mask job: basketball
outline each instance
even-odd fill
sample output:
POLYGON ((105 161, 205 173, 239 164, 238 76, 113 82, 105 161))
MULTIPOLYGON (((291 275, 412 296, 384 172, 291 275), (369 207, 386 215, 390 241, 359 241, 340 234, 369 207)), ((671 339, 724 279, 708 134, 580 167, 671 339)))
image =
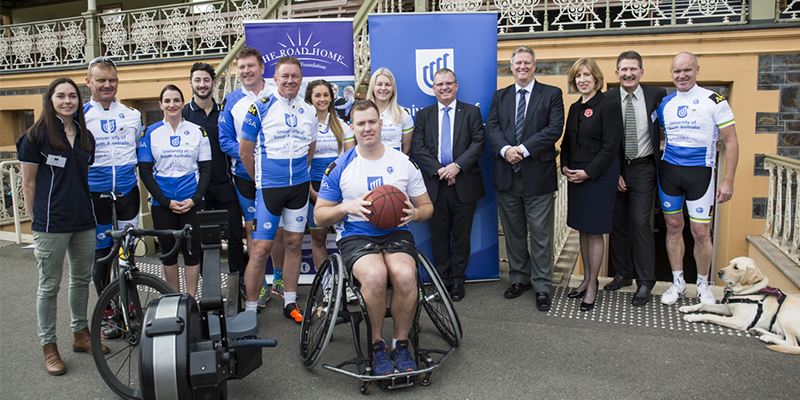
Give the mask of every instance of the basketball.
POLYGON ((369 222, 379 229, 386 230, 394 228, 401 224, 401 219, 407 215, 402 210, 407 207, 405 203, 406 195, 399 189, 391 185, 382 185, 373 189, 365 199, 373 204, 367 208, 372 212, 367 215, 369 222))

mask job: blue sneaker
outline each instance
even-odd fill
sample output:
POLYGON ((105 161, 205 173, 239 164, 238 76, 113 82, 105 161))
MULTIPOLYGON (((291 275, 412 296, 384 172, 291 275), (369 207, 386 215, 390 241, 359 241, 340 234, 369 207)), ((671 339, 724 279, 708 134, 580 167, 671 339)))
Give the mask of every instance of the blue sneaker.
POLYGON ((391 351, 391 358, 395 361, 398 372, 407 372, 417 370, 417 365, 409 351, 409 340, 398 340, 396 343, 397 346, 391 351))
POLYGON ((373 375, 387 375, 394 372, 394 366, 388 353, 385 342, 379 339, 373 343, 372 352, 372 361, 373 375))

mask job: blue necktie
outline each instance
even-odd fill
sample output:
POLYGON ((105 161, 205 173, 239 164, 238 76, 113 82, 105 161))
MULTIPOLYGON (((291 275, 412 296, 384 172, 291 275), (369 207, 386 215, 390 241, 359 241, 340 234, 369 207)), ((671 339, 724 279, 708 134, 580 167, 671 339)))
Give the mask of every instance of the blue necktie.
POLYGON ((444 167, 452 163, 452 149, 450 131, 451 133, 451 125, 449 113, 452 107, 443 107, 443 114, 440 133, 441 139, 441 162, 444 167))
MULTIPOLYGON (((516 116, 515 131, 516 144, 518 145, 521 143, 525 117, 526 107, 526 100, 525 96, 528 90, 525 89, 520 89, 518 92, 520 96, 518 104, 516 116)), ((514 172, 519 172, 522 166, 518 163, 511 166, 514 172)))

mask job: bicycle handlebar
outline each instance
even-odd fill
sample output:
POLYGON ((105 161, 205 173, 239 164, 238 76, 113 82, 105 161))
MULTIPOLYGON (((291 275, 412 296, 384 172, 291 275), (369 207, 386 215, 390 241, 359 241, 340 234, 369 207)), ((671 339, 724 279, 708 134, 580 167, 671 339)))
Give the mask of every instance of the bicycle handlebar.
MULTIPOLYGON (((129 235, 135 238, 147 236, 167 236, 171 235, 175 237, 175 243, 172 249, 167 253, 158 257, 162 260, 168 259, 177 253, 181 246, 183 239, 191 240, 191 234, 193 229, 191 225, 187 223, 181 230, 171 230, 135 229, 131 224, 127 224, 120 230, 106 230, 105 235, 111 237, 114 242, 114 246, 111 252, 106 256, 98 260, 99 263, 105 263, 109 261, 117 255, 122 241, 129 235)), ((191 246, 188 246, 189 251, 191 255, 191 246)))

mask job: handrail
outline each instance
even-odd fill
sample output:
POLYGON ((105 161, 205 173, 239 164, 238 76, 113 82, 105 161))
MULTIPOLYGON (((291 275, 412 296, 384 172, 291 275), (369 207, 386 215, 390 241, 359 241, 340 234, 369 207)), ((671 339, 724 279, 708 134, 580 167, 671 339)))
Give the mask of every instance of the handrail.
POLYGON ((765 153, 765 160, 768 160, 774 164, 782 166, 788 168, 796 169, 800 170, 800 160, 783 156, 778 155, 771 153, 765 153))

